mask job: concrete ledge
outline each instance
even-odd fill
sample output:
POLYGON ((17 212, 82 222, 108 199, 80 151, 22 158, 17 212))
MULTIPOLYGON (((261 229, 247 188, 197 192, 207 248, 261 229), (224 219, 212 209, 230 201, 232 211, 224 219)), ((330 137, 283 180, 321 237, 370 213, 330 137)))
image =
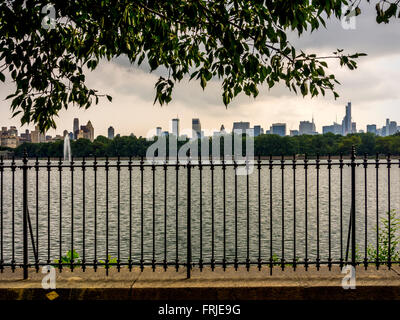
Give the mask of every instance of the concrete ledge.
POLYGON ((44 275, 31 270, 29 280, 22 280, 22 272, 19 270, 13 273, 9 270, 0 275, 0 300, 46 300, 50 299, 67 300, 366 300, 400 300, 400 268, 396 266, 392 271, 385 268, 378 269, 372 268, 365 270, 357 268, 356 289, 345 290, 341 287, 343 276, 337 266, 330 271, 325 267, 318 271, 314 269, 305 270, 300 268, 296 271, 289 269, 283 271, 276 269, 271 276, 268 269, 260 271, 253 267, 249 272, 244 268, 237 271, 230 268, 224 271, 218 268, 213 272, 207 269, 201 272, 197 269, 193 270, 192 279, 186 279, 186 270, 182 269, 177 272, 171 269, 166 272, 159 270, 154 271, 147 269, 142 273, 139 269, 135 269, 130 272, 125 267, 119 272, 114 269, 110 270, 110 275, 106 277, 104 269, 95 272, 90 269, 84 272, 80 270, 57 272, 55 290, 43 290, 41 283, 44 275))

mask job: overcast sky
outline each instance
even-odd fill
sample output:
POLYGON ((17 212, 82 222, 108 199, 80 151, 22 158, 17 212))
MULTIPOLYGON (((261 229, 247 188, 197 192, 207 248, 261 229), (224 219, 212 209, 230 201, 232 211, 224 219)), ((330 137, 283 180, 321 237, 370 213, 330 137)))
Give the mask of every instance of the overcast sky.
MULTIPOLYGON (((304 51, 322 54, 330 54, 338 48, 345 49, 348 53, 365 52, 368 56, 360 59, 358 70, 350 71, 340 68, 336 62, 330 61, 330 72, 335 73, 342 85, 336 88, 341 97, 335 101, 331 95, 311 99, 298 96, 279 86, 269 91, 267 87, 260 88, 260 95, 255 99, 240 94, 227 109, 222 103, 220 81, 211 81, 203 92, 198 82, 184 80, 176 85, 172 102, 166 106, 153 105, 155 91, 154 86, 158 78, 157 73, 151 74, 143 68, 131 67, 123 58, 110 62, 101 63, 97 70, 87 74, 88 85, 114 97, 112 104, 103 98, 99 104, 85 111, 73 107, 61 112, 57 121, 57 130, 51 130, 49 134, 62 134, 64 128, 72 132, 73 118, 78 117, 83 125, 90 119, 95 129, 95 135, 106 135, 108 126, 112 125, 117 133, 124 135, 134 134, 145 136, 153 128, 160 126, 165 130, 170 130, 170 120, 178 116, 181 120, 181 129, 191 129, 191 118, 200 118, 203 129, 213 131, 223 124, 230 131, 233 121, 249 121, 252 125, 260 125, 266 130, 274 122, 286 122, 288 130, 298 129, 299 121, 315 119, 317 130, 321 132, 321 126, 331 124, 337 119, 341 123, 347 102, 351 101, 353 105, 353 121, 357 121, 357 129, 365 129, 366 124, 375 123, 379 127, 383 126, 386 118, 400 122, 400 91, 399 87, 400 71, 400 33, 399 22, 395 21, 387 25, 378 25, 375 20, 374 4, 362 8, 363 14, 356 18, 356 30, 345 30, 337 19, 329 22, 326 29, 322 29, 310 35, 303 35, 301 39, 293 35, 291 41, 304 51)), ((9 82, 0 86, 0 126, 15 125, 19 127, 19 119, 11 119, 10 102, 3 99, 13 90, 13 84, 9 82)))

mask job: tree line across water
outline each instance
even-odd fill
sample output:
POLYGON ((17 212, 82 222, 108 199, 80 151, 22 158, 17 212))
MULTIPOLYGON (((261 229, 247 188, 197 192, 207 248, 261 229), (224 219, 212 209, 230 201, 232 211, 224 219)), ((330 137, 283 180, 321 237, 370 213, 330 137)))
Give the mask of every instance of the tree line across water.
MULTIPOLYGON (((283 155, 288 156, 296 154, 306 154, 311 156, 319 154, 323 156, 329 155, 350 154, 353 144, 356 148, 357 155, 367 154, 374 155, 377 153, 384 154, 400 155, 400 134, 384 137, 380 137, 370 133, 358 134, 354 134, 343 136, 329 133, 322 135, 305 135, 290 137, 289 136, 281 137, 277 135, 262 135, 254 138, 255 155, 268 156, 270 155, 277 156, 283 155)), ((124 157, 136 157, 145 156, 147 148, 155 142, 142 137, 130 136, 115 137, 114 139, 109 139, 103 136, 99 136, 92 142, 86 139, 80 139, 75 141, 71 141, 71 148, 73 157, 89 157, 93 156, 102 157, 115 157, 119 156, 124 157)), ((29 157, 62 157, 64 148, 62 140, 51 143, 26 143, 22 144, 13 150, 16 157, 22 157, 26 149, 29 157)), ((178 148, 185 144, 188 141, 178 141, 178 148)), ((223 148, 223 139, 221 139, 221 148, 223 148)), ((243 138, 243 148, 245 148, 245 141, 243 138)), ((211 139, 210 137, 210 151, 211 149, 211 139)))

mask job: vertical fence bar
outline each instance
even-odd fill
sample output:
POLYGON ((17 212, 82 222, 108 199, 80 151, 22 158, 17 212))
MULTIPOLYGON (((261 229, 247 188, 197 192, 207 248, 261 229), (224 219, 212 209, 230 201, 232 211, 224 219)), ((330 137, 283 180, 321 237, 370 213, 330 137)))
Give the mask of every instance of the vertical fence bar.
POLYGON ((318 271, 320 267, 320 220, 319 195, 319 190, 320 170, 320 160, 319 155, 317 152, 316 165, 317 182, 316 183, 317 193, 316 197, 317 197, 316 201, 317 201, 316 205, 317 233, 317 251, 316 266, 318 271))
POLYGON ((296 254, 296 155, 293 155, 292 165, 293 171, 293 269, 296 270, 297 259, 296 254))
POLYGON ((176 209, 175 214, 176 232, 175 230, 176 240, 175 246, 176 252, 175 266, 177 273, 179 269, 179 220, 178 214, 179 216, 179 198, 178 200, 179 192, 179 163, 178 154, 177 157, 175 169, 176 171, 176 176, 175 203, 176 209))
POLYGON ((71 271, 73 271, 74 255, 74 160, 72 156, 70 164, 71 178, 71 256, 70 265, 71 271))
POLYGON ((343 169, 344 165, 343 160, 343 155, 344 154, 340 153, 339 163, 340 177, 340 267, 342 270, 344 258, 343 257, 343 169))
POLYGON ((109 166, 108 155, 106 158, 105 164, 106 184, 106 234, 106 253, 105 264, 106 274, 108 277, 109 267, 109 218, 109 166))
POLYGON ((86 187, 85 185, 86 181, 85 172, 86 174, 86 169, 85 165, 86 165, 85 157, 83 157, 82 162, 82 200, 83 198, 82 205, 82 242, 83 240, 82 247, 82 255, 83 253, 82 260, 82 270, 85 271, 86 267, 86 249, 85 245, 86 245, 85 239, 86 217, 86 187))
POLYGON ((379 262, 380 264, 379 257, 379 208, 379 153, 376 153, 375 165, 376 171, 376 266, 378 270, 379 268, 379 262))
POLYGON ((3 273, 4 253, 4 245, 3 241, 4 241, 3 235, 4 236, 3 232, 4 232, 4 220, 3 213, 4 215, 3 208, 3 201, 4 196, 3 191, 3 173, 4 167, 3 169, 4 164, 3 160, 3 156, 1 156, 0 159, 0 272, 3 273))
POLYGON ((391 268, 391 263, 392 247, 391 239, 392 235, 391 224, 391 176, 390 172, 391 168, 391 155, 392 154, 388 153, 387 158, 387 162, 388 192, 388 265, 389 271, 391 268))
POLYGON ((48 192, 47 205, 47 247, 48 245, 47 263, 50 264, 51 262, 51 220, 50 222, 51 216, 51 177, 50 179, 51 171, 51 164, 50 157, 48 157, 47 166, 47 175, 48 181, 47 185, 48 187, 47 194, 48 192))
POLYGON ((235 187, 234 196, 234 204, 235 224, 235 254, 234 267, 237 272, 238 269, 238 203, 237 199, 238 195, 237 184, 237 170, 238 166, 236 160, 234 160, 234 189, 235 187))
POLYGON ((28 169, 27 162, 28 164, 27 154, 25 150, 23 157, 23 168, 22 166, 23 172, 23 279, 27 279, 28 277, 28 229, 27 225, 28 213, 28 194, 27 189, 28 169))
POLYGON ((12 172, 12 255, 11 266, 13 273, 15 270, 15 262, 16 264, 15 257, 15 175, 16 165, 14 155, 12 158, 11 168, 12 172))
POLYGON ((246 268, 248 272, 250 268, 250 217, 249 198, 249 162, 247 158, 246 159, 245 163, 246 167, 246 214, 247 214, 246 218, 247 226, 246 224, 247 234, 247 243, 246 241, 247 247, 246 268))
MULTIPOLYGON (((62 160, 60 156, 58 164, 59 178, 59 262, 58 266, 60 271, 62 270, 62 160)), ((39 169, 37 164, 36 168, 37 170, 37 174, 39 169)), ((37 230, 38 228, 38 221, 37 223, 37 230)), ((37 182, 37 188, 38 186, 38 180, 37 182)), ((39 254, 37 250, 38 255, 39 257, 39 254)))
POLYGON ((156 265, 155 252, 156 248, 155 233, 156 223, 155 204, 155 196, 156 191, 155 182, 155 175, 156 169, 155 164, 153 159, 151 170, 152 170, 152 237, 153 235, 152 244, 152 269, 154 273, 156 265))
POLYGON ((366 152, 364 155, 363 165, 364 167, 364 178, 365 176, 364 183, 364 192, 365 212, 365 230, 364 257, 364 263, 365 269, 367 269, 368 263, 367 251, 368 245, 368 216, 367 202, 368 198, 367 193, 367 174, 368 160, 366 152))
POLYGON ((215 234, 214 226, 214 222, 215 218, 214 214, 214 206, 215 208, 214 201, 214 163, 211 157, 210 159, 211 180, 211 251, 212 249, 211 256, 211 267, 212 271, 214 271, 215 265, 215 237, 214 232, 215 234))
POLYGON ((262 249, 261 248, 261 159, 259 154, 257 161, 258 182, 258 269, 261 270, 262 263, 261 254, 262 249))
POLYGON ((199 174, 200 194, 200 213, 199 211, 200 217, 200 222, 199 220, 200 228, 200 252, 199 267, 201 272, 203 268, 203 191, 202 180, 203 182, 202 174, 203 170, 201 157, 199 155, 199 161, 198 159, 199 167, 199 174))
POLYGON ((273 265, 273 202, 272 195, 273 197, 272 186, 272 176, 273 164, 272 155, 270 155, 269 160, 269 180, 270 184, 269 187, 270 191, 269 195, 270 213, 270 275, 272 275, 273 265))
POLYGON ((356 159, 355 146, 352 147, 351 156, 351 213, 352 217, 351 219, 352 227, 351 225, 352 231, 352 264, 354 268, 356 265, 356 176, 355 178, 356 171, 355 173, 356 167, 356 159))
POLYGON ((305 154, 304 162, 305 180, 305 261, 304 259, 305 265, 305 269, 307 272, 308 268, 308 161, 307 154, 305 154))
POLYGON ((132 216, 132 158, 130 155, 128 163, 129 179, 129 255, 128 266, 130 272, 132 269, 132 229, 133 225, 132 216))
POLYGON ((186 263, 187 269, 187 278, 189 279, 191 276, 191 253, 192 255, 191 248, 191 166, 190 159, 187 164, 187 259, 186 263))
POLYGON ((329 153, 328 158, 328 248, 329 252, 328 261, 328 266, 329 270, 331 270, 332 264, 332 258, 331 231, 331 165, 332 159, 331 161, 331 156, 329 153))
POLYGON ((95 155, 94 160, 93 166, 94 174, 94 228, 94 262, 94 270, 96 273, 97 269, 97 262, 98 264, 97 257, 97 158, 95 155))
POLYGON ((224 157, 223 155, 222 162, 223 184, 223 259, 222 263, 224 272, 226 269, 226 166, 224 157))
POLYGON ((167 263, 167 171, 168 173, 167 159, 165 159, 164 164, 164 262, 163 260, 164 267, 165 272, 167 269, 168 264, 167 263))
POLYGON ((120 176, 121 166, 120 168, 121 163, 120 159, 120 155, 118 155, 117 162, 117 269, 119 273, 120 271, 120 265, 121 261, 120 250, 121 245, 120 240, 121 242, 120 235, 120 220, 121 216, 120 203, 120 196, 121 198, 120 192, 121 194, 120 187, 120 176))
POLYGON ((284 164, 285 162, 283 154, 281 157, 281 202, 282 200, 281 207, 281 211, 282 215, 281 222, 281 228, 282 236, 281 234, 282 240, 282 244, 281 263, 281 267, 283 271, 285 267, 285 229, 284 225, 285 221, 285 216, 284 218, 285 213, 284 209, 285 207, 284 186, 284 171, 285 167, 284 164))
POLYGON ((140 263, 140 267, 142 272, 144 269, 144 189, 143 191, 144 185, 144 176, 143 178, 144 172, 144 162, 143 157, 142 155, 140 162, 140 181, 141 181, 140 185, 141 191, 140 190, 141 196, 141 216, 140 221, 141 226, 140 230, 141 242, 140 257, 141 255, 140 263))

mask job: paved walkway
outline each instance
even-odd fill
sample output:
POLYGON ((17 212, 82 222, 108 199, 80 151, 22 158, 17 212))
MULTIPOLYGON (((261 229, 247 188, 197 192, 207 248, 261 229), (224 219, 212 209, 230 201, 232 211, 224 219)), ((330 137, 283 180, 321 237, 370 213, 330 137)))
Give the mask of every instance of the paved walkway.
POLYGON ((342 285, 342 280, 345 275, 341 273, 339 267, 334 267, 330 272, 325 266, 318 271, 312 267, 307 271, 300 267, 295 271, 289 268, 283 272, 276 267, 271 277, 267 268, 260 271, 254 267, 248 272, 245 268, 241 268, 236 272, 232 267, 224 271, 218 267, 214 272, 208 269, 201 272, 197 269, 193 270, 191 279, 186 279, 186 271, 183 267, 178 273, 172 269, 167 271, 146 269, 142 273, 137 267, 130 272, 127 268, 122 268, 119 274, 116 269, 111 269, 108 278, 105 274, 105 270, 101 268, 96 272, 89 268, 85 273, 80 270, 56 272, 56 290, 43 290, 41 283, 44 275, 30 269, 29 280, 22 280, 22 270, 17 270, 13 274, 9 269, 0 274, 0 300, 17 299, 144 299, 167 300, 171 299, 198 300, 274 300, 335 299, 393 299, 400 300, 400 267, 396 266, 390 270, 382 266, 378 271, 372 267, 365 271, 362 267, 357 269, 356 280, 356 289, 343 290, 342 285))

